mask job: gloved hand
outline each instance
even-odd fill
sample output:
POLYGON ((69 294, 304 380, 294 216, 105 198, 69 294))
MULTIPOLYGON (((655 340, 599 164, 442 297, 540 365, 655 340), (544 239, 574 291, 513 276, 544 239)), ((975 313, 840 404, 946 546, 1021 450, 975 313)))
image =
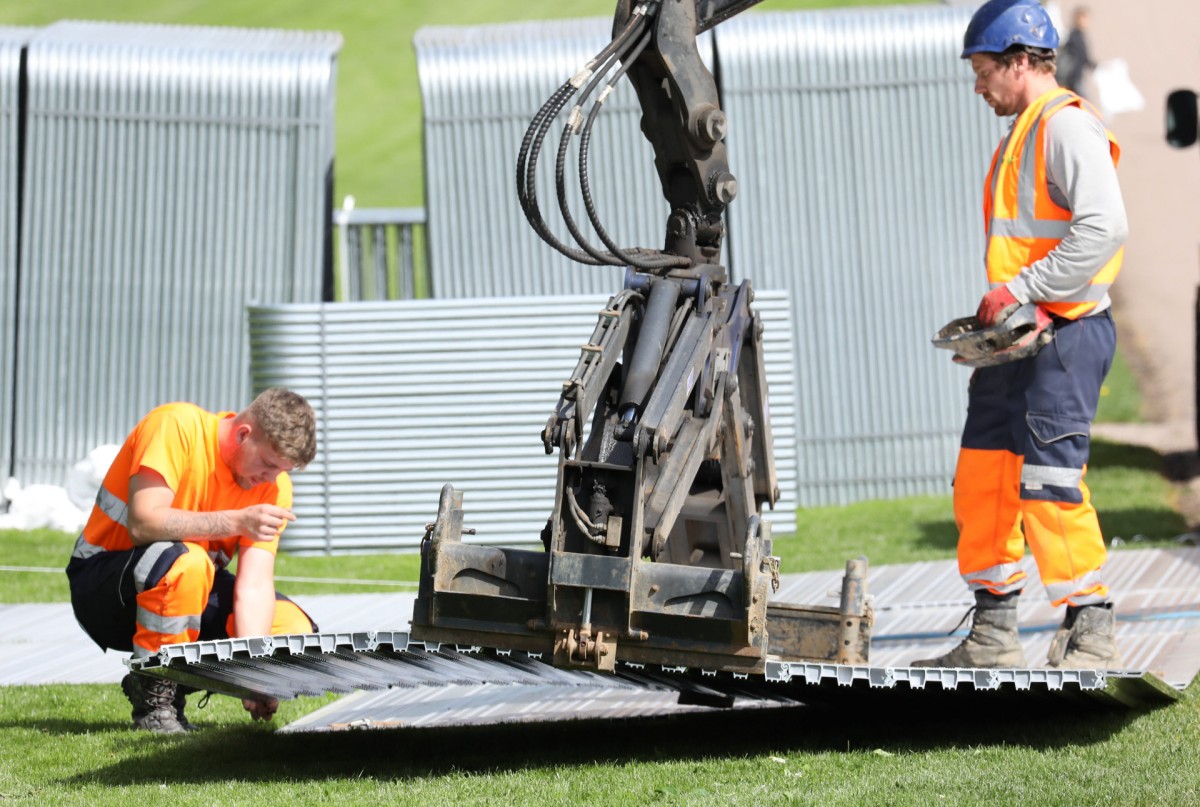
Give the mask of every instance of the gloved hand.
POLYGON ((984 295, 976 313, 976 317, 984 328, 990 327, 1001 323, 1015 312, 1022 305, 1009 290, 1006 285, 1000 285, 984 295))
MULTIPOLYGON (((1053 320, 1041 306, 1035 306, 1035 322, 1033 327, 1028 329, 1012 344, 995 352, 990 360, 994 363, 1006 363, 1013 360, 1034 355, 1045 345, 1054 338, 1053 320)), ((1055 649, 1052 641, 1051 649, 1055 649)))

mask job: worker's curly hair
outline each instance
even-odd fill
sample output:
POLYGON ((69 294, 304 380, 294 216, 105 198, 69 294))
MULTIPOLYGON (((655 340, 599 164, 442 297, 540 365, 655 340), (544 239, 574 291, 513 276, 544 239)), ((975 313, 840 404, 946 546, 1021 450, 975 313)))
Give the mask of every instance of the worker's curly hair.
POLYGON ((305 398, 299 394, 283 388, 269 388, 258 395, 242 414, 250 420, 261 432, 275 453, 296 465, 297 470, 304 468, 312 461, 316 453, 316 420, 314 411, 305 398))
POLYGON ((1056 51, 1052 49, 1033 47, 1019 44, 1011 46, 1003 52, 995 56, 996 60, 1006 68, 1010 68, 1019 58, 1023 53, 1028 59, 1031 69, 1037 72, 1054 74, 1057 68, 1056 61, 1056 51))

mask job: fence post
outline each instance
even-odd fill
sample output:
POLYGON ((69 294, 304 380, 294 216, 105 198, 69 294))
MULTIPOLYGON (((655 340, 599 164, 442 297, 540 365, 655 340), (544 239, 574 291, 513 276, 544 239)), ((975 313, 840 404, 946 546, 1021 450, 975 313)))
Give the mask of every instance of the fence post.
POLYGON ((340 302, 350 299, 349 272, 349 255, 348 244, 350 216, 355 207, 355 197, 351 195, 344 196, 342 207, 334 211, 334 223, 338 231, 338 263, 337 280, 334 299, 340 302))

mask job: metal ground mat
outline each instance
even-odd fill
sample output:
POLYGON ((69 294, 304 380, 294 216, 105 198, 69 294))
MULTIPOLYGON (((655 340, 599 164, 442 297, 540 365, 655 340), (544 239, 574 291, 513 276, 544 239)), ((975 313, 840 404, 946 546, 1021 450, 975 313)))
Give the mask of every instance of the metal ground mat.
POLYGON ((968 707, 968 700, 1004 701, 1004 708, 1036 707, 1046 702, 1144 708, 1176 700, 1179 692, 1148 673, 1081 670, 999 670, 895 668, 769 661, 764 674, 752 675, 619 662, 616 675, 561 670, 521 651, 441 646, 412 641, 402 631, 352 634, 314 634, 212 641, 167 646, 158 656, 130 663, 131 669, 236 697, 267 696, 282 699, 333 692, 370 691, 338 702, 285 728, 289 731, 321 731, 356 728, 475 725, 573 719, 655 716, 712 707, 757 708, 804 703, 863 704, 885 701, 903 704, 953 695, 968 707))
MULTIPOLYGON (((318 710, 284 730, 314 731, 364 727, 439 726, 663 715, 715 707, 758 708, 801 703, 893 708, 972 708, 983 703, 1017 711, 1062 706, 1141 708, 1169 702, 1200 672, 1200 548, 1113 551, 1104 572, 1117 597, 1119 643, 1127 669, 1117 671, 1043 669, 1041 663, 1063 610, 1050 607, 1029 563, 1030 581, 1020 603, 1021 640, 1030 669, 993 670, 913 668, 910 660, 934 655, 955 644, 965 631, 954 629, 971 603, 952 560, 872 568, 867 582, 876 616, 869 665, 855 666, 769 661, 763 675, 747 676, 692 669, 619 664, 615 675, 562 670, 520 651, 424 645, 397 629, 210 641, 168 646, 151 659, 130 663, 131 668, 234 696, 263 695, 284 699, 330 692, 359 693, 318 710)), ((839 591, 840 571, 784 575, 779 600, 817 604, 839 591)), ((407 612, 396 614, 396 624, 407 622, 407 612)))

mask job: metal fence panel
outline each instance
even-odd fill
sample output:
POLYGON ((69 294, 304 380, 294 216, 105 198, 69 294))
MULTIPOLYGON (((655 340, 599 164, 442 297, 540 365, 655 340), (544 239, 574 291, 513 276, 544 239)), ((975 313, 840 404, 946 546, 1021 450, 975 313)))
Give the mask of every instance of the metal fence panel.
POLYGON ((188 399, 210 408, 237 408, 248 399, 245 307, 248 303, 321 300, 330 207, 335 59, 342 40, 339 34, 97 23, 61 22, 41 30, 30 42, 27 62, 28 92, 16 389, 14 468, 22 482, 62 482, 65 471, 97 444, 120 441, 144 411, 165 400, 188 399))
MULTIPOLYGON (((469 27, 435 27, 419 29, 414 40, 424 109, 425 185, 433 295, 443 298, 611 292, 622 284, 623 269, 577 265, 542 242, 527 223, 517 201, 515 167, 526 127, 548 97, 611 40, 611 19, 591 19, 469 27)), ((640 108, 630 83, 622 79, 597 120, 589 153, 590 183, 602 223, 622 246, 662 246, 669 208, 661 192, 652 149, 640 131, 640 108)), ((575 246, 558 212, 553 166, 566 110, 547 136, 539 171, 539 203, 552 232, 569 245, 575 246)), ((579 201, 574 158, 567 162, 568 199, 579 201)), ((698 42, 702 57, 712 65, 712 36, 705 33, 698 42)), ((570 207, 574 218, 590 233, 582 203, 570 207)))
POLYGON ((19 102, 21 51, 36 29, 26 28, 0 27, 0 483, 9 475, 11 464, 11 438, 13 426, 13 375, 15 362, 18 225, 20 115, 19 102))
POLYGON ((959 431, 965 411, 966 373, 928 343, 935 330, 972 310, 985 288, 979 186, 1003 124, 972 92, 973 74, 958 52, 972 9, 935 6, 744 14, 716 30, 724 104, 730 119, 729 158, 742 190, 730 209, 730 263, 734 273, 766 288, 789 289, 796 318, 795 350, 800 419, 797 430, 801 504, 813 505, 949 491, 959 431))
MULTIPOLYGON (((258 306, 250 308, 251 381, 256 390, 280 384, 308 397, 319 417, 319 450, 315 462, 294 478, 297 521, 284 532, 283 547, 291 551, 359 551, 418 547, 425 525, 435 518, 440 487, 448 481, 463 491, 467 525, 479 531, 470 541, 499 544, 536 542, 554 503, 557 457, 544 453, 539 435, 608 297, 601 294, 497 299, 429 300, 323 305, 258 306)), ((795 389, 792 378, 790 305, 784 294, 758 291, 754 302, 765 324, 764 345, 781 499, 770 517, 777 533, 795 529, 795 389)))

